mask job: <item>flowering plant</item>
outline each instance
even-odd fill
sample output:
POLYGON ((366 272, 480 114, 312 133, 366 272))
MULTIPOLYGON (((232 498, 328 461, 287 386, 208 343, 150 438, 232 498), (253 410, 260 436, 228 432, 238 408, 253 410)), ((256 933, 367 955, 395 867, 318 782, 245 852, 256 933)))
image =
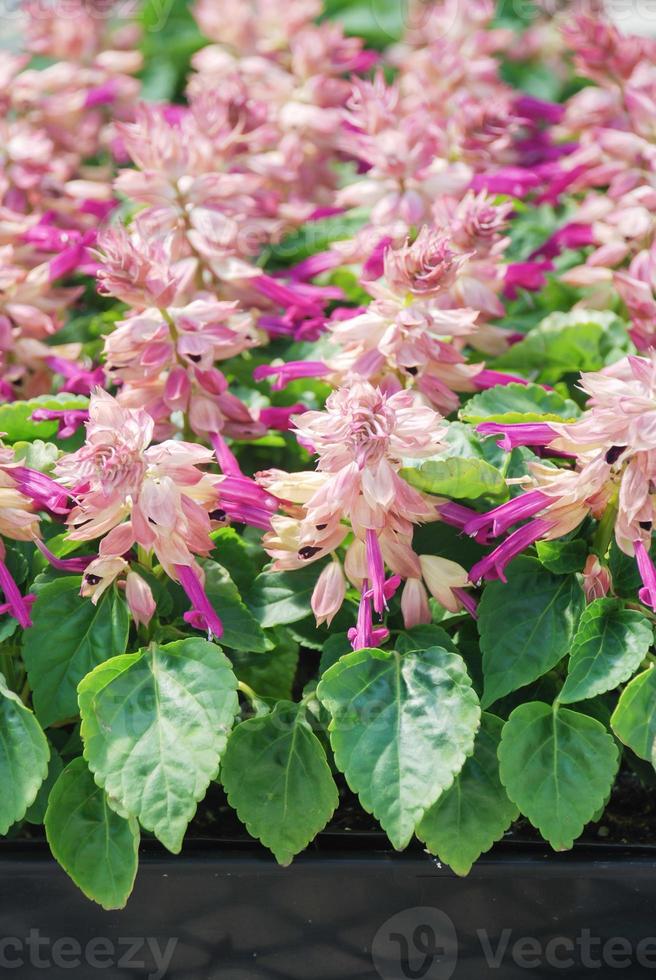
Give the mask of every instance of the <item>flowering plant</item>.
POLYGON ((413 1, 404 24, 354 37, 315 0, 203 0, 174 6, 165 42, 185 28, 169 73, 152 70, 167 44, 156 45, 149 13, 127 22, 116 9, 70 0, 65 17, 49 5, 24 4, 24 52, 0 54, 0 549, 0 834, 45 834, 53 854, 86 895, 110 909, 125 906, 134 882, 142 833, 178 853, 201 800, 227 802, 247 830, 286 865, 327 826, 342 803, 373 815, 397 850, 417 838, 460 875, 523 817, 557 850, 570 848, 587 825, 601 819, 618 777, 656 786, 653 625, 656 620, 656 289, 654 227, 656 204, 656 43, 620 34, 591 1, 586 9, 512 21, 489 0, 413 1))

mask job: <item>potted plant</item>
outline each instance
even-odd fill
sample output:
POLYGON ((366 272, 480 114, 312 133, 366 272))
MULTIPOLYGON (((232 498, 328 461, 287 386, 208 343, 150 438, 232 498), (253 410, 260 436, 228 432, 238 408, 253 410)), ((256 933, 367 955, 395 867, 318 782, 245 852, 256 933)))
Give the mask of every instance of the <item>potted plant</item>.
POLYGON ((175 6, 166 25, 147 7, 137 26, 75 6, 75 18, 28 10, 26 49, 46 64, 6 54, 2 317, 0 501, 0 762, 7 924, 0 961, 7 969, 113 969, 113 976, 205 976, 216 964, 245 976, 297 975, 300 949, 309 976, 474 977, 484 970, 652 968, 656 947, 643 911, 653 899, 651 836, 630 817, 653 806, 656 580, 652 546, 656 444, 652 223, 651 42, 624 37, 597 12, 548 19, 536 8, 524 23, 479 1, 411 8, 405 25, 375 21, 354 32, 358 5, 333 6, 350 32, 309 3, 250 6, 202 0, 193 11, 175 6), (554 55, 557 29, 568 43, 554 55))

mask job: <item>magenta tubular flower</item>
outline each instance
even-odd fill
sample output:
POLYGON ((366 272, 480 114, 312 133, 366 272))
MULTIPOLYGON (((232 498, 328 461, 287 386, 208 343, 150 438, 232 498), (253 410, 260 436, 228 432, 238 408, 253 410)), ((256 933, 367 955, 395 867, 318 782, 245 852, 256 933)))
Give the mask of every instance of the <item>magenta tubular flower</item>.
MULTIPOLYGON (((476 511, 455 502, 446 502, 438 505, 437 509, 441 520, 445 523, 458 529, 463 531, 472 520, 479 516, 476 511)), ((490 535, 483 526, 476 534, 472 535, 477 542, 483 545, 488 544, 490 535)))
POLYGON ((354 651, 359 649, 374 648, 379 646, 386 641, 389 636, 389 630, 383 626, 374 628, 372 612, 372 594, 365 580, 363 585, 356 626, 348 630, 348 638, 354 651))
POLYGON ((476 598, 464 588, 456 587, 452 591, 462 606, 470 615, 475 621, 478 617, 478 606, 476 598))
POLYGON ((471 182, 471 188, 477 192, 484 190, 491 194, 507 194, 514 197, 523 198, 532 190, 540 186, 542 182, 541 178, 532 170, 508 166, 492 172, 486 172, 475 175, 471 182))
POLYGON ((526 385, 530 383, 525 378, 489 369, 481 369, 474 377, 474 386, 480 390, 485 390, 499 385, 516 384, 526 385))
POLYGON ((498 446, 508 452, 519 446, 548 446, 557 438, 557 434, 548 423, 519 423, 505 424, 489 422, 477 425, 477 430, 482 436, 497 435, 503 436, 497 442, 498 446))
POLYGON ((472 567, 469 577, 472 583, 476 584, 483 580, 500 580, 506 583, 505 568, 510 562, 536 541, 545 536, 552 526, 549 522, 537 519, 523 526, 510 534, 501 544, 488 555, 472 567))
MULTIPOLYGON (((5 562, 6 552, 3 542, 0 538, 0 589, 4 595, 6 601, 0 608, 1 612, 10 614, 25 629, 32 625, 30 617, 30 607, 35 597, 30 595, 23 597, 5 562)), ((0 516, 0 520, 4 526, 3 533, 7 533, 8 526, 13 517, 14 523, 17 523, 17 515, 10 514, 6 509, 7 502, 5 489, 0 491, 3 496, 3 512, 0 516)), ((36 529, 31 536, 36 541, 36 529)), ((25 539, 26 535, 21 533, 20 538, 25 539)))
POLYGON ((105 383, 105 372, 102 366, 90 370, 75 362, 58 357, 47 357, 45 362, 55 374, 60 374, 64 379, 64 383, 60 387, 59 391, 70 392, 76 394, 89 395, 92 389, 105 383))
POLYGON ((373 608, 377 613, 382 614, 386 606, 384 591, 385 579, 384 563, 379 541, 376 532, 369 527, 365 534, 367 567, 371 584, 373 600, 373 608))
POLYGON ((520 288, 531 291, 537 291, 543 288, 546 282, 546 272, 553 269, 553 263, 548 259, 544 260, 509 264, 506 269, 505 280, 505 294, 508 299, 515 299, 517 295, 517 289, 520 288))
POLYGON ((552 125, 562 122, 565 112, 564 107, 560 104, 555 103, 543 100, 527 94, 523 94, 515 100, 514 107, 519 116, 529 119, 534 122, 545 123, 552 125))
POLYGON ((11 473, 18 489, 36 505, 38 509, 48 511, 54 514, 67 515, 71 509, 68 503, 69 495, 55 480, 45 474, 27 467, 18 465, 12 468, 11 473))
POLYGON ((656 569, 645 546, 641 540, 637 540, 634 544, 635 554, 636 560, 642 581, 643 585, 639 592, 640 601, 651 608, 652 610, 656 610, 656 569))
POLYGON ((546 508, 550 502, 550 498, 538 490, 531 490, 503 504, 484 514, 476 515, 464 526, 465 533, 471 536, 475 536, 481 532, 490 533, 495 537, 501 535, 514 524, 533 516, 546 508))
POLYGON ((532 260, 540 258, 553 259, 567 249, 577 249, 595 244, 595 238, 592 226, 587 224, 571 222, 558 230, 541 246, 528 257, 532 260))
POLYGON ((290 406, 280 407, 271 406, 260 410, 258 418, 268 429, 274 429, 280 431, 288 431, 292 425, 292 416, 300 414, 306 411, 306 406, 301 403, 296 403, 290 406))
POLYGON ((211 604, 205 592, 198 567, 195 564, 191 566, 183 565, 174 565, 174 571, 181 585, 191 602, 193 608, 184 614, 184 620, 197 629, 206 631, 210 640, 213 635, 217 640, 223 635, 223 627, 221 621, 211 604))
POLYGON ((66 559, 59 558, 53 554, 41 540, 37 539, 35 542, 38 548, 48 561, 51 566, 59 570, 80 574, 84 572, 92 561, 96 559, 96 555, 79 556, 66 559))
POLYGON ((253 377, 256 382, 269 377, 275 377, 276 379, 272 386, 274 390, 281 390, 292 381, 301 378, 323 378, 330 374, 330 368, 323 362, 300 361, 296 362, 289 362, 279 365, 261 365, 254 369, 253 377))
POLYGON ((0 560, 0 587, 5 597, 6 602, 1 608, 15 618, 23 629, 29 628, 32 624, 30 616, 30 607, 35 597, 31 596, 22 596, 4 560, 0 560))
POLYGON ((278 501, 263 490, 261 486, 251 479, 241 475, 228 475, 216 481, 219 500, 219 509, 212 512, 213 519, 220 520, 224 511, 226 517, 233 521, 250 525, 267 531, 271 530, 271 518, 278 508, 278 501))
POLYGON ((52 410, 49 409, 37 409, 32 414, 31 418, 35 421, 58 421, 59 425, 57 434, 59 438, 64 439, 68 438, 74 435, 81 426, 88 421, 89 414, 87 409, 52 410))

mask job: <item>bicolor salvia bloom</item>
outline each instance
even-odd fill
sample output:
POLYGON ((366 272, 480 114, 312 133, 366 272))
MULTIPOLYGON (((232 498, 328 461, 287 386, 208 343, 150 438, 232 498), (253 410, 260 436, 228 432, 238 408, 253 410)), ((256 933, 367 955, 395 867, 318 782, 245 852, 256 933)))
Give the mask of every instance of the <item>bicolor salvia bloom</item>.
POLYGON ((323 569, 312 597, 312 606, 318 621, 331 620, 343 603, 346 585, 343 573, 361 593, 361 612, 352 639, 357 647, 381 641, 387 633, 373 630, 372 611, 381 615, 401 579, 407 579, 404 612, 410 625, 429 620, 424 581, 433 595, 450 608, 459 608, 463 602, 459 591, 468 583, 465 571, 454 563, 435 563, 432 556, 418 557, 411 546, 414 525, 438 518, 435 501, 414 489, 398 474, 404 459, 423 459, 438 453, 445 430, 442 418, 410 391, 387 393, 359 379, 329 396, 324 412, 306 412, 293 420, 298 438, 318 456, 316 471, 290 474, 272 470, 258 475, 263 486, 282 502, 288 513, 272 519, 273 531, 265 536, 264 544, 277 569, 294 569, 332 554, 332 561, 323 569), (343 544, 347 545, 343 571, 335 550, 343 544))
POLYGON ((338 353, 327 359, 327 367, 343 380, 357 375, 387 388, 413 386, 440 412, 450 413, 459 406, 459 392, 473 391, 511 379, 485 369, 484 363, 467 363, 466 348, 471 346, 506 347, 507 341, 502 332, 479 321, 500 302, 490 284, 495 281, 497 290, 503 287, 503 273, 496 263, 506 245, 500 234, 508 209, 490 204, 484 196, 466 196, 460 204, 448 209, 457 238, 424 225, 415 240, 385 251, 382 278, 364 283, 374 302, 353 317, 336 320, 329 325, 331 338, 338 346, 338 353))
MULTIPOLYGON (((222 477, 205 473, 199 468, 213 462, 213 451, 198 445, 170 440, 151 446, 154 422, 144 410, 122 408, 113 397, 99 389, 92 394, 84 447, 58 460, 56 471, 60 483, 69 489, 75 503, 67 519, 71 541, 100 540, 98 558, 87 567, 83 581, 82 594, 97 596, 125 571, 136 547, 149 556, 154 555, 169 576, 182 584, 193 605, 188 621, 219 636, 222 632, 220 621, 203 591, 203 574, 195 556, 208 556, 213 546, 209 532, 225 523, 227 513, 221 502, 220 486, 222 477)), ((150 604, 144 585, 128 580, 127 598, 133 597, 136 617, 145 622, 150 604)))
MULTIPOLYGON (((504 542, 470 571, 473 582, 485 578, 503 578, 506 563, 537 540, 558 538, 576 528, 588 514, 602 521, 597 550, 602 566, 612 533, 622 552, 635 557, 643 582, 640 599, 656 610, 656 571, 650 557, 656 498, 656 352, 647 357, 630 356, 599 372, 582 374, 581 388, 589 397, 588 407, 579 420, 569 423, 547 423, 504 425, 484 422, 478 429, 485 435, 503 435, 502 445, 509 449, 517 445, 543 446, 545 451, 572 458, 571 468, 539 462, 531 464, 531 483, 524 493, 486 514, 472 518, 464 527, 472 535, 486 529, 497 537, 526 519, 504 542)), ((591 563, 586 568, 590 595, 607 591, 610 584, 602 569, 591 563)))

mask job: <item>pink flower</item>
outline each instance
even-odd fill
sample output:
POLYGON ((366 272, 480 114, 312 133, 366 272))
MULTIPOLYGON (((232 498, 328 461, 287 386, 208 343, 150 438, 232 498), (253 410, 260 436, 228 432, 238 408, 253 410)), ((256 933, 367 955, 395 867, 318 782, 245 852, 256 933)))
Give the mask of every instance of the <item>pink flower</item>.
POLYGON ((434 296, 446 287, 452 285, 455 280, 458 269, 465 260, 465 256, 457 254, 450 246, 450 238, 425 226, 411 245, 407 239, 405 245, 399 249, 389 249, 385 252, 384 265, 384 274, 388 284, 396 292, 401 295, 408 293, 423 297, 434 296))
POLYGON ((454 613, 462 608, 462 601, 457 590, 463 590, 471 584, 466 570, 457 563, 439 556, 431 555, 421 555, 419 559, 423 577, 432 596, 447 610, 454 613))
POLYGON ((401 601, 401 609, 405 628, 410 629, 417 625, 430 623, 432 619, 426 589, 420 578, 408 578, 404 586, 401 601))
POLYGON ((345 598, 346 584, 341 565, 338 561, 333 560, 323 569, 315 586, 311 599, 311 607, 316 619, 317 627, 326 621, 329 625, 341 607, 345 598))
MULTIPOLYGON (((600 519, 609 507, 614 523, 614 535, 620 549, 630 556, 635 555, 645 586, 639 595, 649 605, 656 595, 648 552, 655 515, 652 494, 656 472, 654 465, 656 442, 656 353, 647 358, 630 356, 599 372, 582 375, 581 387, 590 396, 588 406, 581 418, 573 423, 548 423, 554 435, 545 449, 573 457, 574 469, 561 469, 539 463, 530 464, 533 488, 487 514, 471 519, 465 529, 472 535, 488 529, 495 535, 502 534, 514 524, 527 518, 531 520, 511 533, 503 543, 470 571, 472 582, 484 577, 504 577, 505 564, 538 539, 554 539, 574 530, 588 514, 600 519)), ((586 565, 590 594, 610 586, 603 567, 590 562, 586 565)), ((534 442, 532 426, 518 426, 526 431, 527 442, 534 442)), ((512 445, 522 442, 518 432, 512 445)))
POLYGON ((125 594, 129 609, 136 624, 147 626, 156 611, 156 604, 149 584, 136 572, 131 571, 127 573, 125 594))
POLYGON ((123 556, 135 544, 156 555, 170 575, 178 565, 192 565, 196 554, 207 555, 211 550, 212 512, 218 504, 217 479, 202 473, 198 466, 212 461, 211 450, 185 443, 169 441, 150 447, 154 423, 146 412, 122 408, 108 393, 97 390, 91 396, 86 443, 82 448, 59 461, 55 469, 61 482, 72 489, 76 504, 68 518, 71 540, 90 540, 101 537, 100 554, 106 558, 123 556))
POLYGON ((583 585, 587 603, 590 603, 597 599, 605 597, 610 592, 612 585, 612 581, 610 571, 607 566, 601 564, 597 556, 591 553, 587 558, 583 571, 583 585))
POLYGON ((98 275, 98 288, 102 293, 115 296, 127 303, 141 309, 153 306, 163 309, 176 303, 189 285, 196 268, 195 260, 182 258, 175 254, 175 241, 172 235, 163 240, 147 232, 136 220, 129 231, 119 225, 108 227, 97 237, 102 262, 98 275))

